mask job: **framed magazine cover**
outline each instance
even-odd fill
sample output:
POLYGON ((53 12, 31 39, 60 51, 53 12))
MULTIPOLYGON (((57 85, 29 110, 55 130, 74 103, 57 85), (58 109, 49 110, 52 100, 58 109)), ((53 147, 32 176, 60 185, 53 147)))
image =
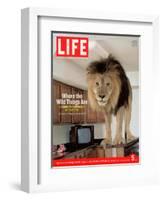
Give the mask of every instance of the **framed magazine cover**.
POLYGON ((157 142, 159 131, 157 125, 157 116, 156 116, 158 91, 154 89, 158 82, 158 16, 143 16, 87 12, 83 13, 79 11, 68 11, 39 8, 27 8, 22 10, 22 105, 21 178, 22 190, 28 192, 102 188, 118 186, 153 184, 158 183, 158 166, 159 152, 157 142))

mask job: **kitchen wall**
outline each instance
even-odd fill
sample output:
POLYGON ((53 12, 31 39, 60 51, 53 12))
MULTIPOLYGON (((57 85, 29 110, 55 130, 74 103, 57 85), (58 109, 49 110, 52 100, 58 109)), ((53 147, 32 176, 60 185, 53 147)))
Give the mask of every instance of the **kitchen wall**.
POLYGON ((71 60, 67 59, 68 60, 60 59, 55 59, 53 63, 54 64, 53 69, 53 78, 59 81, 63 82, 72 86, 74 86, 78 87, 82 89, 86 89, 87 88, 86 79, 86 73, 84 69, 76 65, 75 63, 71 62, 71 60))
POLYGON ((64 143, 68 143, 69 141, 69 135, 70 127, 73 125, 53 125, 53 145, 63 144, 64 143))

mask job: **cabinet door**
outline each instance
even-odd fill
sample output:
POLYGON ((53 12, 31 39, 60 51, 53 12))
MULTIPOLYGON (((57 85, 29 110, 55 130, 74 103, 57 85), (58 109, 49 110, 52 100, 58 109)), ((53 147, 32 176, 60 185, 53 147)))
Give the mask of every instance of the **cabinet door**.
MULTIPOLYGON (((73 105, 72 114, 72 123, 84 123, 85 116, 84 118, 85 110, 85 105, 82 105, 81 103, 77 105, 73 105)), ((84 100, 83 97, 84 99, 84 91, 80 89, 72 87, 72 93, 75 97, 74 99, 75 101, 79 101, 80 102, 84 100)))
POLYGON ((75 157, 75 155, 73 154, 69 154, 63 157, 65 158, 62 159, 74 159, 75 157))
POLYGON ((89 123, 104 123, 105 122, 104 115, 102 112, 93 111, 90 105, 89 100, 88 99, 87 111, 87 115, 86 122, 89 123))
POLYGON ((81 152, 77 152, 75 155, 75 158, 84 158, 85 157, 84 152, 85 151, 81 152))
POLYGON ((89 158, 96 158, 97 154, 96 156, 96 149, 94 148, 89 149, 87 150, 87 154, 86 157, 89 158))
POLYGON ((97 122, 100 123, 104 123, 105 121, 103 112, 97 112, 97 122))
MULTIPOLYGON (((61 123, 71 123, 71 111, 70 106, 72 105, 66 104, 65 105, 61 105, 61 114, 60 112, 61 123)), ((70 94, 68 95, 72 94, 72 87, 62 83, 60 83, 61 91, 61 97, 62 99, 62 95, 68 93, 66 94, 70 94)))
POLYGON ((56 102, 56 99, 60 99, 61 98, 61 94, 60 89, 61 89, 60 84, 58 81, 53 81, 52 84, 52 115, 53 123, 60 123, 60 104, 59 106, 56 102))
POLYGON ((97 115, 96 111, 93 111, 90 105, 89 100, 88 99, 87 110, 87 120, 86 118, 87 123, 96 123, 97 121, 97 115))
POLYGON ((85 89, 83 92, 83 97, 84 99, 87 103, 83 105, 83 115, 84 123, 87 123, 87 116, 88 102, 87 92, 85 89))

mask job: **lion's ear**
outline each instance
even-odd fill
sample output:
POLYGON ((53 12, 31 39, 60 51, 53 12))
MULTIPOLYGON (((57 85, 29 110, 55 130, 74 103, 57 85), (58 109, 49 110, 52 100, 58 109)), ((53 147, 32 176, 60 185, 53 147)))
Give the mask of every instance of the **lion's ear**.
POLYGON ((86 69, 88 74, 92 74, 95 73, 96 69, 96 62, 94 62, 90 63, 90 65, 86 68, 88 69, 86 69))
POLYGON ((106 62, 109 62, 116 59, 114 57, 112 54, 109 54, 106 60, 106 62))
POLYGON ((111 53, 106 60, 106 71, 114 71, 118 69, 121 65, 119 61, 115 59, 115 58, 111 53))
POLYGON ((114 64, 110 65, 110 70, 117 70, 120 66, 120 64, 114 64))

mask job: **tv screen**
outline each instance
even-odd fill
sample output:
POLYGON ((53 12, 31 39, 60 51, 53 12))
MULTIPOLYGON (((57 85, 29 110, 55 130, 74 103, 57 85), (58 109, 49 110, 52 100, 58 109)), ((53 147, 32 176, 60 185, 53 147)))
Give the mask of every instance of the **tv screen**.
POLYGON ((78 131, 78 143, 81 144, 89 143, 91 140, 91 133, 90 128, 79 128, 78 131))

